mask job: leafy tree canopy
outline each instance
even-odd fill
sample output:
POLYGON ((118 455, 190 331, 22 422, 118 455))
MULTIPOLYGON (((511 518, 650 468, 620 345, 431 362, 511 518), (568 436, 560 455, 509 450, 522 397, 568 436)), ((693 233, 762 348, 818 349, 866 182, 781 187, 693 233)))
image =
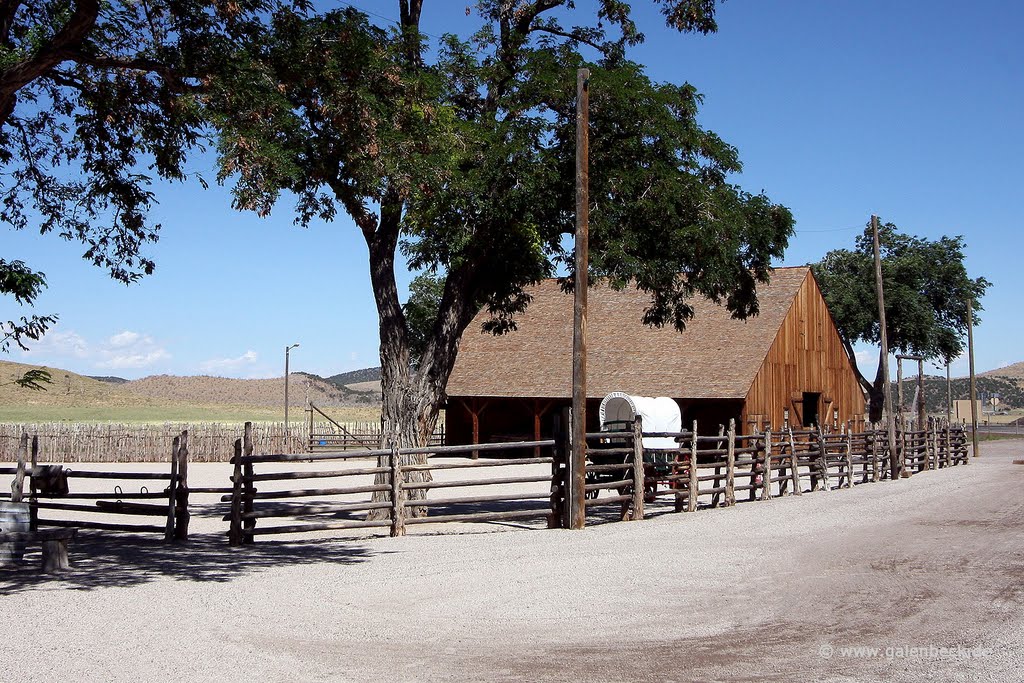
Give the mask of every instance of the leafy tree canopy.
MULTIPOLYGON (((593 272, 620 287, 633 282, 652 296, 645 318, 649 324, 683 326, 693 313, 687 299, 700 294, 723 303, 740 318, 757 312, 756 285, 769 279, 771 259, 781 256, 792 230, 791 212, 762 195, 751 195, 728 181, 741 167, 736 149, 696 123, 701 97, 693 86, 655 83, 627 55, 629 48, 643 40, 624 1, 600 0, 595 16, 561 0, 481 0, 472 7, 479 29, 470 36, 445 35, 431 46, 419 29, 421 1, 399 0, 400 25, 381 29, 355 8, 343 8, 312 16, 286 9, 274 14, 268 39, 248 46, 237 70, 222 80, 208 102, 221 130, 222 180, 232 182, 236 207, 267 214, 284 192, 297 198, 297 222, 334 219, 339 210, 351 216, 366 240, 380 326, 386 418, 401 422, 401 414, 418 415, 420 434, 429 433, 464 329, 483 306, 492 314, 486 328, 499 334, 514 328, 514 316, 529 304, 524 288, 565 268, 571 273, 572 255, 565 239, 574 229, 575 73, 580 66, 591 69, 591 256, 593 272), (393 272, 399 249, 413 269, 441 278, 431 293, 437 312, 426 336, 416 337, 418 307, 400 306, 393 272)), ((663 0, 659 4, 670 27, 706 33, 716 30, 713 0, 663 0)))
MULTIPOLYGON (((207 133, 199 99, 213 75, 228 69, 240 40, 253 40, 274 0, 234 0, 230 2, 195 0, 4 0, 0 5, 0 220, 15 230, 36 229, 85 246, 83 256, 121 282, 130 283, 153 271, 154 263, 143 251, 145 244, 157 241, 160 226, 147 217, 155 198, 151 188, 154 179, 181 180, 186 177, 185 162, 188 152, 200 146, 207 133)), ((31 306, 45 284, 45 276, 18 259, 0 260, 0 295, 12 296, 19 305, 31 306)), ((56 321, 56 315, 33 315, 0 323, 0 352, 38 338, 56 321)))
MULTIPOLYGON (((964 263, 965 242, 962 236, 944 237, 934 241, 901 233, 893 223, 886 223, 880 227, 879 235, 889 347, 892 351, 946 361, 954 359, 963 352, 967 328, 967 301, 971 300, 974 311, 982 310, 980 300, 991 283, 983 277, 973 279, 968 276, 964 263)), ((872 231, 869 226, 856 240, 855 248, 833 250, 812 267, 855 368, 853 344, 859 341, 874 344, 880 344, 880 328, 876 294, 872 231)), ((873 420, 881 415, 881 358, 875 381, 870 383, 862 374, 860 379, 871 400, 873 420)))

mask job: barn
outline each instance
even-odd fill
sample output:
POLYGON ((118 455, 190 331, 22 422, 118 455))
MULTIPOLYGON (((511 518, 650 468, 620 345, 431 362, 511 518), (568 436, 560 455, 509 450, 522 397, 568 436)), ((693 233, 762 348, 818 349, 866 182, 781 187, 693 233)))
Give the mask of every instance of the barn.
MULTIPOLYGON (((614 391, 673 398, 682 409, 684 426, 697 419, 700 432, 714 432, 731 418, 744 430, 825 424, 863 426, 865 403, 856 376, 815 278, 808 267, 776 268, 769 284, 758 287, 760 314, 744 321, 733 319, 725 308, 703 298, 692 301, 696 313, 682 334, 671 327, 651 328, 640 323, 649 295, 633 288, 617 291, 600 283, 590 289, 588 300, 588 431, 596 430, 600 399, 614 391)), ((497 338, 481 331, 485 311, 467 328, 447 390, 445 422, 448 443, 482 443, 505 440, 550 438, 555 416, 571 404, 573 297, 562 292, 556 280, 545 280, 529 290, 533 302, 517 320, 518 330, 497 338)))

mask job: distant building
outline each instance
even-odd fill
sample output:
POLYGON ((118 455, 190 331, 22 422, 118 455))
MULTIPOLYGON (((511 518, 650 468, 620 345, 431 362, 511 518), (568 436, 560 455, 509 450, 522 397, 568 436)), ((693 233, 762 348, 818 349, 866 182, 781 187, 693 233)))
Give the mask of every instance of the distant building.
MULTIPOLYGON (((632 287, 618 292, 600 283, 589 291, 588 330, 588 430, 597 430, 597 409, 602 398, 614 390, 645 396, 669 396, 682 408, 684 427, 698 420, 700 432, 713 432, 732 417, 740 430, 780 428, 788 417, 790 425, 863 423, 865 404, 860 386, 819 288, 808 267, 777 268, 769 285, 758 286, 760 313, 744 321, 733 319, 728 310, 705 299, 694 298, 695 315, 681 334, 671 327, 651 328, 640 323, 650 296, 632 287)), ((481 443, 517 438, 549 438, 554 416, 571 403, 573 297, 562 292, 556 280, 547 280, 528 290, 533 299, 526 312, 517 318, 517 330, 499 338, 479 331, 487 312, 482 312, 465 333, 447 391, 446 427, 448 443, 481 443)))

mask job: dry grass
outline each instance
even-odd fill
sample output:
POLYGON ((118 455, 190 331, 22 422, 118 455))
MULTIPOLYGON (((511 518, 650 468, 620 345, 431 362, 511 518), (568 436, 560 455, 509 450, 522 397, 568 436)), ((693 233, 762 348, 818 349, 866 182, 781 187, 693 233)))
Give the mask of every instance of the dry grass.
MULTIPOLYGON (((16 387, 12 382, 34 366, 0 361, 0 422, 104 422, 109 421, 135 423, 279 421, 283 418, 284 379, 280 378, 261 380, 242 380, 204 376, 198 377, 155 376, 120 384, 103 382, 59 369, 50 369, 53 381, 44 392, 16 387)), ((379 395, 345 392, 328 383, 301 375, 293 375, 290 382, 291 421, 303 421, 308 386, 310 399, 337 421, 372 421, 380 418, 379 395)))

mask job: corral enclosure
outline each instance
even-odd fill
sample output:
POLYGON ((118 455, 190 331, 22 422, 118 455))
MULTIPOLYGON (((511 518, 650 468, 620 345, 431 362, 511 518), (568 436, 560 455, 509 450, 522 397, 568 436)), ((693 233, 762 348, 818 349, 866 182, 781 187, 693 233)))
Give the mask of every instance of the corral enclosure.
MULTIPOLYGON (((23 433, 38 436, 40 457, 50 462, 163 462, 168 459, 173 439, 187 428, 190 436, 190 460, 197 462, 224 462, 232 457, 232 442, 242 431, 242 423, 168 423, 152 425, 136 424, 56 423, 0 423, 0 461, 12 461, 16 456, 19 441, 23 433)), ((253 437, 255 453, 301 453, 308 450, 310 423, 292 425, 286 434, 284 422, 270 423, 254 423, 253 437)), ((341 426, 351 434, 359 435, 375 442, 380 442, 380 422, 342 422, 341 426)), ((329 422, 313 422, 314 434, 342 436, 337 424, 329 422)))

